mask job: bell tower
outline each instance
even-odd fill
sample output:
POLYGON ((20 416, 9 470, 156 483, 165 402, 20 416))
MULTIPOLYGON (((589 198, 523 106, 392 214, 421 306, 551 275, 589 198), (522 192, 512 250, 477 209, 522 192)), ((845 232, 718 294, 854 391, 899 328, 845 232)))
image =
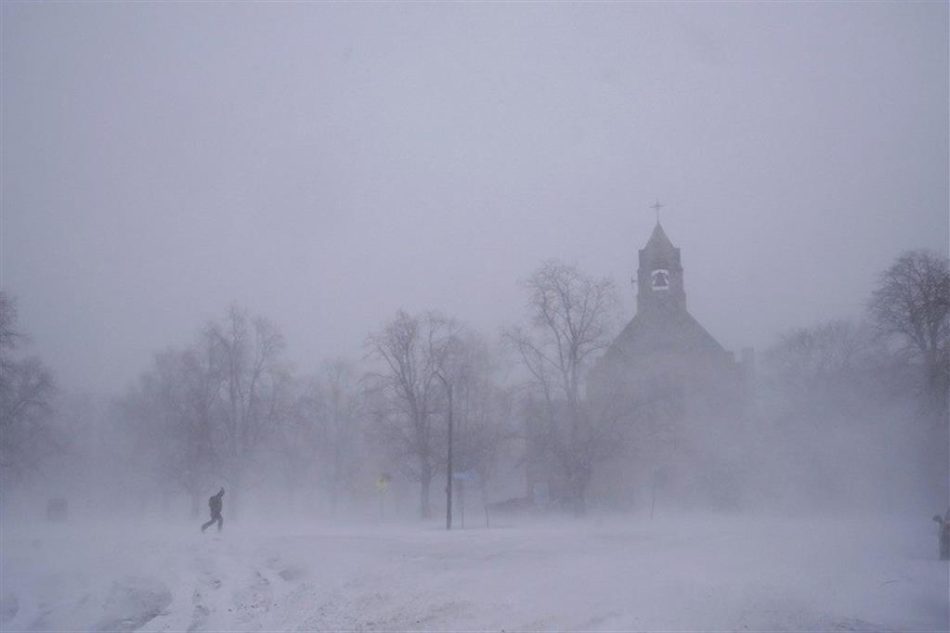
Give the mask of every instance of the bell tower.
POLYGON ((683 270, 680 257, 680 249, 673 246, 658 221, 650 238, 644 248, 639 250, 637 309, 638 314, 667 313, 686 310, 686 299, 683 281, 683 270))

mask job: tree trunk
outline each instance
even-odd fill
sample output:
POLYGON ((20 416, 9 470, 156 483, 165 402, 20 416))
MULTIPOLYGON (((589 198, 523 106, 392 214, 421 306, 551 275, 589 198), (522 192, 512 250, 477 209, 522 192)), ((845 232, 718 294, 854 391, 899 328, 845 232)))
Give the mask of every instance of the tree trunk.
POLYGON ((580 517, 586 515, 587 510, 586 501, 586 492, 590 479, 589 473, 583 472, 574 472, 571 478, 571 489, 573 512, 576 517, 580 517))
POLYGON ((421 474, 420 481, 420 515, 422 519, 428 519, 430 516, 430 488, 432 477, 431 469, 428 468, 424 468, 421 474))

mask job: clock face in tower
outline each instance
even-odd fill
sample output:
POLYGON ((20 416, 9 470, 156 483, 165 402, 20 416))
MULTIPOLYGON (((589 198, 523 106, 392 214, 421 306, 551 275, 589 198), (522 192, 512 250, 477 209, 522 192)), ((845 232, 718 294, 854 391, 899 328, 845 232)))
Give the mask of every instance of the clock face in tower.
POLYGON ((651 272, 651 285, 653 290, 669 290, 669 272, 665 269, 658 269, 651 272))

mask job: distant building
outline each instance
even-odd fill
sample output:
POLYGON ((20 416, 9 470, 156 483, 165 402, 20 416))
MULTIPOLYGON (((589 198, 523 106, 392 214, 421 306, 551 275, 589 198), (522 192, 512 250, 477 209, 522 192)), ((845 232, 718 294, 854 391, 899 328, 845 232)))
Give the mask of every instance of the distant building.
POLYGON ((674 498, 678 503, 724 506, 738 506, 740 491, 733 486, 741 459, 732 440, 744 421, 752 361, 751 350, 743 351, 743 363, 737 363, 732 353, 725 350, 688 311, 680 249, 674 246, 658 221, 645 247, 639 250, 636 314, 613 341, 592 372, 588 387, 589 397, 603 401, 612 399, 624 402, 627 407, 626 450, 601 471, 591 493, 628 506, 653 505, 656 494, 660 503, 674 498))

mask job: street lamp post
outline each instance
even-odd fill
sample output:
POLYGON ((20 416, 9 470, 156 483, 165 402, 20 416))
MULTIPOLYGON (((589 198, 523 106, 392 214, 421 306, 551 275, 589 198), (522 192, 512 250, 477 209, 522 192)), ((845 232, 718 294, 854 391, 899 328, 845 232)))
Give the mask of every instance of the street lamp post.
POLYGON ((438 378, 442 381, 447 393, 448 411, 447 417, 448 431, 447 468, 446 491, 446 530, 451 530, 452 524, 452 504, 453 464, 453 395, 452 386, 441 373, 437 373, 438 378))

